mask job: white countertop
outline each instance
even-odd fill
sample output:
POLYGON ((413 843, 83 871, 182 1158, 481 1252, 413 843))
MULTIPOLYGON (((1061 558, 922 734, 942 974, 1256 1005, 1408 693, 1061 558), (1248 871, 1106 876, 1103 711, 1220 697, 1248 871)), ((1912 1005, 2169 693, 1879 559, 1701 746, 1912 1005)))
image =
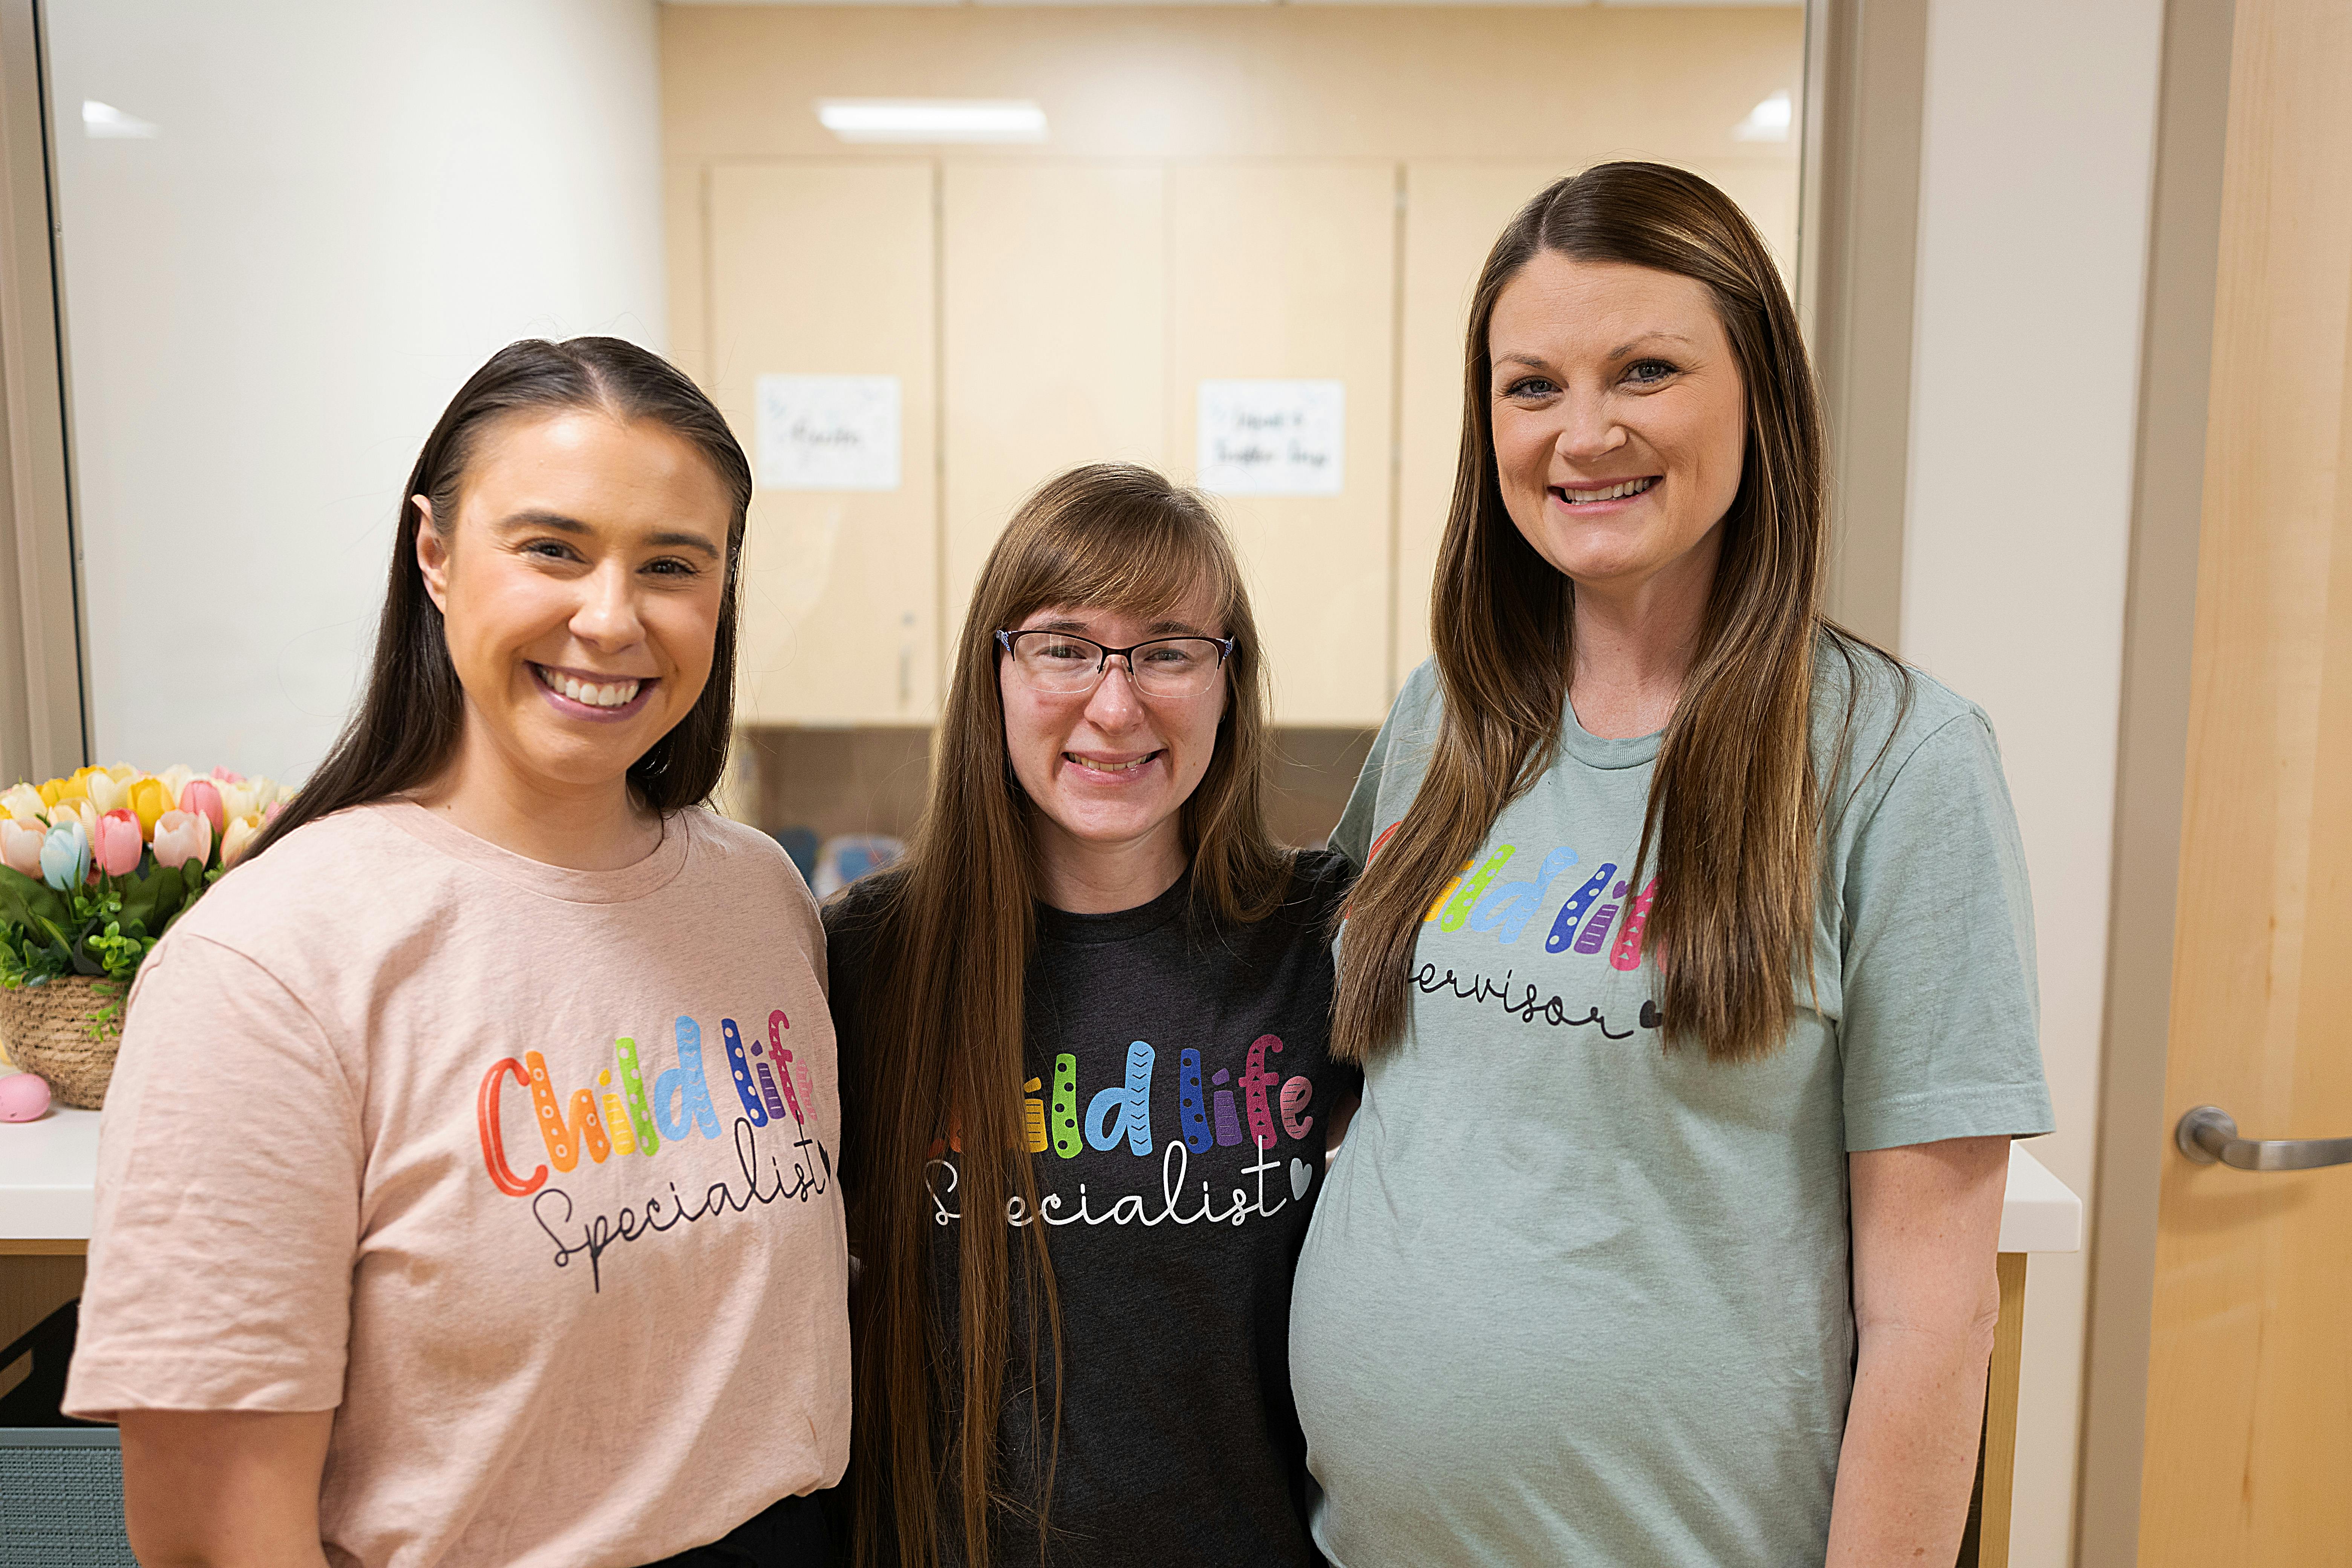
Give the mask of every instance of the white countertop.
POLYGON ((54 1107, 37 1121, 21 1123, 0 1122, 0 1241, 88 1239, 93 1222, 93 1189, 100 1112, 54 1107))
POLYGON ((2026 1142, 2015 1141, 2011 1143, 2011 1155, 1998 1250, 2004 1253, 2075 1252, 2083 1247, 2083 1201, 2029 1152, 2026 1142))
MULTIPOLYGON (((57 1107, 36 1122, 0 1124, 0 1241, 87 1239, 94 1216, 92 1189, 100 1113, 57 1107)), ((2080 1249, 2083 1226, 2081 1200, 2035 1159, 2022 1142, 2012 1143, 1999 1247, 2002 1252, 2069 1252, 2080 1249)))

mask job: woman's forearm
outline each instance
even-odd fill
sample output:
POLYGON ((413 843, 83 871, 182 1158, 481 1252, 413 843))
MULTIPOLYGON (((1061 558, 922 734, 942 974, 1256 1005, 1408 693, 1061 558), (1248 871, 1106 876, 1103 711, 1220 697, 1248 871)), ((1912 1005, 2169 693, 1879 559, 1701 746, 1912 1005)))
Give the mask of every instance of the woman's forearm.
POLYGON ((1982 1430, 1987 1372, 2000 1303, 1995 1257, 2009 1154, 2006 1137, 1974 1136, 1855 1153, 1850 1156, 1857 1362, 1832 1504, 1827 1563, 1833 1568, 1952 1562, 1964 1531, 1972 1475, 1982 1430))
POLYGON ((126 1521, 134 1553, 146 1568, 326 1568, 319 1528, 319 1495, 333 1412, 281 1413, 122 1412, 121 1425, 126 1521))
POLYGON ((1892 1324, 1864 1331, 1840 1460, 1831 1524, 1827 1568, 1874 1568, 1880 1564, 1952 1562, 1964 1531, 1981 1432, 1992 1325, 1990 1320, 1958 1331, 1913 1330, 1892 1324))

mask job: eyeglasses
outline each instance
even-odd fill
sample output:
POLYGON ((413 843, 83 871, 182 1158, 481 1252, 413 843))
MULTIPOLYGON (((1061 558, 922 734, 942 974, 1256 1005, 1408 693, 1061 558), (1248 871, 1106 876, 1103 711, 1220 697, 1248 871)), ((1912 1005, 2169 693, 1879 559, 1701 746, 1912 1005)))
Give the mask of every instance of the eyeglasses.
POLYGON ((1154 639, 1127 647, 1112 647, 1081 637, 1054 630, 999 630, 994 634, 998 644, 1011 658, 1019 679, 1031 689, 1054 694, 1089 692, 1102 680, 1111 658, 1125 658, 1131 680, 1142 695, 1167 698, 1194 697, 1209 690, 1235 646, 1234 638, 1180 637, 1154 639))

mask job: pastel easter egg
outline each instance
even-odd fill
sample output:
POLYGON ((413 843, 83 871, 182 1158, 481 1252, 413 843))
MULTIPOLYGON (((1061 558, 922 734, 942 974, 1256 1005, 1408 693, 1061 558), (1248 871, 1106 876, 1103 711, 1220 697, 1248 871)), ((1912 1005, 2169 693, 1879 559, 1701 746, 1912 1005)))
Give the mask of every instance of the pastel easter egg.
POLYGON ((47 1110, 51 1100, 50 1090, 45 1080, 31 1072, 18 1072, 0 1079, 0 1121, 24 1122, 38 1119, 47 1110))

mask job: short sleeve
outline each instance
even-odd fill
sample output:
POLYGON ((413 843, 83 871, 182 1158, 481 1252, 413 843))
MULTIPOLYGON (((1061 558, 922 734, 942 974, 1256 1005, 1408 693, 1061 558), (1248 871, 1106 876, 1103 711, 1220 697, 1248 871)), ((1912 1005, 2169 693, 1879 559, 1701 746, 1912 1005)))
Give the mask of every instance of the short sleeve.
POLYGON ((1380 729, 1339 821, 1328 838, 1328 847, 1341 855, 1358 875, 1366 868, 1374 833, 1381 787, 1386 773, 1396 760, 1400 733, 1408 728, 1424 724, 1429 695, 1434 687, 1434 666, 1426 662, 1408 679, 1380 729))
POLYGON ((331 1409, 341 1401, 363 1163, 357 1098, 322 1030, 301 1003, 254 961, 193 934, 161 946, 143 967, 131 999, 100 1131, 96 1219, 65 1410, 92 1419, 127 1409, 295 1412, 331 1409))
POLYGON ((1989 724, 1973 710, 1946 721, 1912 750, 1855 838, 1845 867, 1841 1047, 1847 1150, 1855 1152, 1966 1136, 2042 1134, 2055 1125, 2040 1058, 2032 915, 2021 843, 1989 724))

